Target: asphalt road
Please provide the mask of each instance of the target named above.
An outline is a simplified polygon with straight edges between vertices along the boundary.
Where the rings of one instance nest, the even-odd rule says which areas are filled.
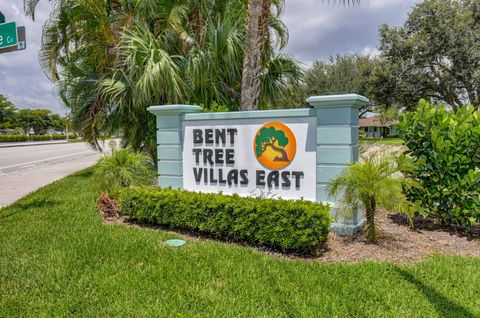
[[[92,149],[85,143],[64,143],[60,144],[40,145],[18,147],[14,147],[0,148],[0,207],[11,203],[31,192],[41,187],[66,176],[74,172],[90,166],[96,163],[102,154]]]

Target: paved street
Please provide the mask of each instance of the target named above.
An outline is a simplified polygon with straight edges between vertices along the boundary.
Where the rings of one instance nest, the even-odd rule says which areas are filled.
[[[94,151],[85,143],[64,143],[62,144],[40,145],[31,146],[0,148],[0,207],[7,205],[15,201],[33,191],[56,180],[60,179],[74,172],[95,164],[97,160],[101,157],[101,153]]]

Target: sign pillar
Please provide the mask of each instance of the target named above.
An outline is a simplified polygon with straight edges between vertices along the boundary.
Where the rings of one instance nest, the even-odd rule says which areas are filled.
[[[147,110],[156,116],[157,134],[157,147],[158,169],[158,185],[162,187],[183,188],[183,169],[182,154],[183,150],[182,129],[182,121],[184,114],[200,112],[200,106],[184,105],[167,105],[163,106],[151,106]]]
[[[359,136],[358,132],[359,116],[359,108],[369,103],[366,97],[354,94],[314,96],[307,99],[307,102],[316,109],[317,123],[317,201],[331,202],[332,207],[331,213],[335,220],[332,226],[334,232],[342,234],[351,234],[360,229],[363,218],[361,211],[357,211],[350,219],[346,220],[338,213],[336,207],[339,198],[331,198],[327,195],[326,186],[331,179],[338,175],[350,164],[357,162],[359,154],[358,146]]]
[[[338,213],[338,198],[329,198],[326,188],[330,180],[340,174],[348,165],[358,161],[358,125],[359,108],[368,103],[368,98],[355,94],[315,96],[306,99],[313,108],[215,113],[200,113],[200,107],[189,105],[166,105],[149,107],[148,111],[156,115],[158,163],[158,186],[206,192],[218,192],[250,196],[260,195],[288,199],[301,199],[330,203],[331,213],[335,220],[332,226],[332,231],[344,235],[352,234],[361,228],[363,216],[360,210],[348,219]]]

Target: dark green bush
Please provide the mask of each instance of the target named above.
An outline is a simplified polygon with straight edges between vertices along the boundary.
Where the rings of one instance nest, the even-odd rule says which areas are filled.
[[[15,142],[28,141],[28,137],[30,136],[24,135],[0,135],[0,142]]]
[[[469,230],[473,223],[480,223],[480,111],[474,111],[473,106],[462,107],[455,113],[446,109],[444,105],[435,105],[431,107],[428,102],[421,100],[417,112],[405,114],[401,119],[401,129],[405,132],[402,136],[408,149],[408,153],[415,159],[416,169],[406,173],[423,187],[406,189],[406,193],[410,200],[420,203],[423,214],[435,217],[445,224],[456,224],[465,225]]]
[[[61,140],[66,139],[66,135],[62,134],[60,135],[52,135],[52,140]],[[76,139],[77,137],[78,136],[74,134],[70,134],[68,135],[69,139]]]
[[[29,140],[32,141],[47,141],[52,139],[52,136],[50,135],[31,135],[33,136],[29,136]]]
[[[280,251],[289,251],[304,254],[316,254],[323,248],[327,238],[331,221],[328,206],[318,203],[301,200],[296,201],[245,197],[206,193],[200,193],[156,187],[140,187],[123,190],[120,199],[122,215],[130,216],[133,220],[175,228],[189,230],[219,238],[250,243],[256,245],[264,245]]]
[[[57,140],[61,140],[66,139],[66,136],[62,134],[59,134],[55,135],[0,135],[0,142],[13,142],[34,141]],[[69,139],[74,139],[78,137],[74,134],[69,134]]]

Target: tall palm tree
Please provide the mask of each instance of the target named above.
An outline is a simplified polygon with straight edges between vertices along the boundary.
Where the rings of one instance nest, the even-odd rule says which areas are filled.
[[[258,109],[261,86],[262,57],[264,52],[266,43],[269,36],[268,27],[269,21],[274,17],[278,18],[282,13],[284,5],[284,0],[248,0],[248,13],[246,21],[246,45],[243,63],[242,82],[241,88],[240,109],[248,111]],[[338,2],[349,5],[358,3],[361,0],[338,0]],[[277,11],[275,15],[272,12],[272,4],[276,7]]]
[[[248,13],[246,21],[246,47],[243,62],[242,83],[241,87],[240,110],[256,110],[258,106],[261,89],[261,76],[263,57],[270,35],[268,29],[269,23],[273,16],[271,8],[272,4],[276,6],[277,12],[276,16],[277,18],[281,15],[284,3],[284,0],[248,0]]]
[[[203,105],[207,109],[213,103],[226,105],[235,110],[239,104],[245,36],[245,4],[243,0],[55,0],[53,13],[44,28],[42,48],[40,58],[43,68],[56,83],[59,96],[72,114],[74,124],[84,138],[94,144],[103,131],[120,131],[131,146],[153,152],[155,145],[154,123],[145,108],[150,105],[187,102]],[[268,23],[269,31],[263,46],[260,94],[265,105],[274,102],[286,94],[301,72],[297,62],[287,56],[278,54],[275,48],[285,45],[288,38],[286,28],[276,16],[270,16]],[[37,0],[25,0],[27,12],[32,13]]]
[[[408,184],[408,185],[417,186],[413,181],[403,176],[399,171],[407,171],[413,169],[410,159],[405,156],[383,150],[376,150],[372,148],[367,150],[366,154],[362,155],[360,162],[349,166],[338,176],[331,180],[327,187],[327,191],[332,198],[340,196],[338,211],[347,219],[360,208],[363,207],[365,213],[366,221],[364,225],[364,233],[368,241],[372,243],[377,242],[381,233],[377,225],[376,218],[376,214],[380,208],[392,211],[402,212],[409,216],[412,211],[413,205],[406,198],[402,190],[403,185]]]

